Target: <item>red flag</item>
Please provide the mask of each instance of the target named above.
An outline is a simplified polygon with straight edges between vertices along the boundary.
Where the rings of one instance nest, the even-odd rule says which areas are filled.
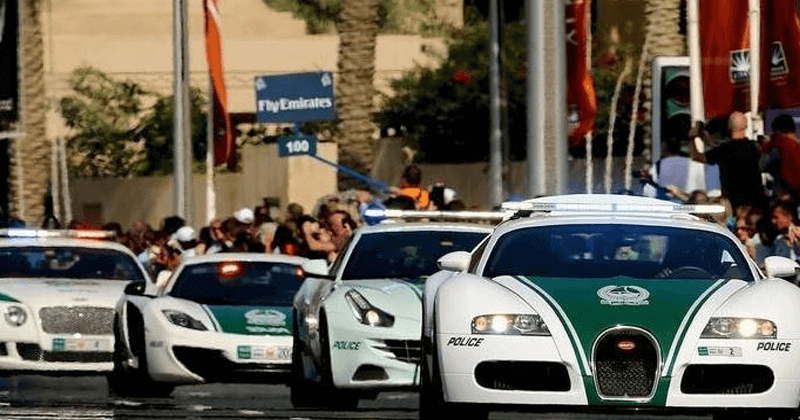
[[[585,141],[585,135],[593,130],[597,107],[595,91],[588,58],[588,36],[590,28],[589,13],[591,9],[591,0],[569,0],[566,7],[566,18],[567,42],[566,46],[567,62],[567,78],[568,84],[567,103],[570,120],[569,135],[569,148],[584,146]]]
[[[727,117],[734,111],[750,111],[749,88],[749,76],[750,60],[749,49],[748,0],[704,0],[699,2],[699,23],[703,91],[706,119]]]
[[[205,31],[206,51],[211,87],[213,91],[213,100],[211,104],[213,111],[214,160],[216,165],[227,164],[228,168],[232,170],[236,167],[236,144],[231,122],[227,109],[227,95],[224,80],[224,73],[222,60],[220,26],[220,20],[218,10],[218,0],[204,0]]]
[[[763,104],[762,108],[791,108],[800,106],[800,23],[794,0],[761,0],[762,26],[761,73],[763,87],[760,96]]]

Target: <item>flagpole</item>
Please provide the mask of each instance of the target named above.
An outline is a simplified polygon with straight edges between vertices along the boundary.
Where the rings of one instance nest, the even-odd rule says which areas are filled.
[[[587,194],[592,194],[593,190],[594,177],[593,166],[593,149],[592,151],[593,134],[590,129],[585,135],[586,155],[586,190]],[[586,65],[589,72],[591,72],[592,62],[591,63],[592,51],[592,41],[591,24],[585,24],[586,44]],[[592,7],[591,2],[585,11],[585,22],[591,22],[591,15]]]
[[[209,224],[216,218],[216,197],[214,185],[214,135],[213,122],[215,107],[213,88],[213,81],[209,77],[209,85],[208,96],[209,108],[207,116],[207,139],[206,162],[206,223]]]
[[[758,128],[761,120],[758,112],[761,68],[760,67],[761,60],[760,53],[760,0],[749,0],[749,6],[750,18],[749,22],[750,26],[750,108],[751,112],[750,121],[750,138],[755,139],[758,132]]]
[[[692,124],[705,120],[704,107],[704,99],[701,68],[702,68],[700,45],[699,20],[699,0],[689,0],[687,4],[688,44],[690,63],[690,97],[691,119]]]

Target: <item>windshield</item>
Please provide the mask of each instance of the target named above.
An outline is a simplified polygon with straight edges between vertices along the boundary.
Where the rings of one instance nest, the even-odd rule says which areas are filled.
[[[283,263],[234,261],[236,262],[220,262],[189,265],[182,270],[169,295],[203,304],[274,306],[291,306],[293,298],[303,279],[302,271],[297,265]]]
[[[144,281],[144,275],[132,257],[122,252],[111,249],[75,247],[2,247],[0,251],[0,277],[7,278],[15,277],[38,278],[68,278],[72,279],[129,280]]]
[[[484,276],[517,275],[541,277],[584,278],[606,278],[621,276],[645,279],[677,278],[700,279],[736,278],[753,281],[752,273],[737,244],[725,236],[713,232],[658,226],[624,225],[566,225],[528,228],[512,231],[500,237],[492,250],[484,271]]]
[[[383,278],[399,278],[414,279],[430,275],[439,270],[436,261],[445,254],[456,251],[470,251],[488,234],[483,232],[421,231],[397,231],[365,234],[358,240],[347,262],[342,279],[347,280]]]

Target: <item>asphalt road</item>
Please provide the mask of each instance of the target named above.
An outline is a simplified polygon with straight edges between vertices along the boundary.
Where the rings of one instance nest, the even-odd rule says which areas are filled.
[[[0,381],[0,419],[67,419],[71,420],[152,419],[283,419],[288,420],[321,419],[367,419],[374,420],[417,419],[418,396],[411,392],[381,393],[376,400],[362,400],[357,411],[295,411],[289,401],[289,388],[282,385],[260,385],[216,384],[178,387],[168,399],[125,399],[109,396],[104,377],[80,377],[13,376]],[[561,419],[582,420],[594,419],[615,420],[622,418],[633,420],[667,419],[672,420],[710,420],[710,417],[636,415],[556,414],[541,414],[502,412],[491,414],[491,420],[509,419],[557,420]]]

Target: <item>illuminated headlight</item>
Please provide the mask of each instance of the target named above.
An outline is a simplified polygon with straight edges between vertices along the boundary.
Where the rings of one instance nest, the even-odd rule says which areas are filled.
[[[524,335],[549,336],[550,332],[544,322],[539,315],[531,314],[488,314],[473,318],[471,325],[472,334]]]
[[[22,325],[26,322],[27,318],[27,313],[25,309],[21,306],[16,305],[12,305],[7,307],[4,313],[5,319],[7,323],[13,326],[18,327]]]
[[[195,330],[206,331],[207,329],[203,324],[203,323],[187,314],[178,311],[170,310],[163,310],[162,312],[171,323],[177,326]]]
[[[361,295],[358,291],[352,289],[345,293],[345,298],[351,308],[355,318],[361,323],[365,325],[384,327],[392,327],[394,322],[394,317],[374,306]]]
[[[711,318],[701,334],[701,338],[724,338],[747,339],[760,339],[771,338],[773,339],[777,337],[777,327],[772,321],[763,319],[719,317],[720,318]]]

